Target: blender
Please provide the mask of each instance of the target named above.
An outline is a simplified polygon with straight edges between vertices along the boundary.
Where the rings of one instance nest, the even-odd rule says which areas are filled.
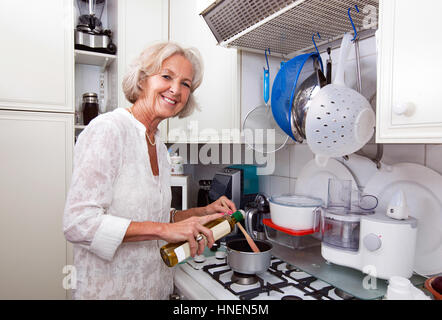
[[[117,49],[115,45],[112,41],[112,30],[104,29],[101,20],[100,21],[105,5],[105,0],[77,0],[77,3],[80,14],[75,32],[75,49],[84,50],[111,54],[115,54]]]
[[[386,212],[365,211],[334,207],[328,207],[322,209],[321,220],[321,233],[322,237],[321,252],[323,258],[332,263],[357,269],[374,277],[382,279],[388,279],[393,276],[400,276],[409,279],[413,273],[414,261],[417,233],[417,219],[407,215],[398,217]]]

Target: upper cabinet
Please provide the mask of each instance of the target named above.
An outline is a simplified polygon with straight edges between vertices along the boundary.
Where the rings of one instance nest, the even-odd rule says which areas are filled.
[[[442,2],[437,0],[410,1],[398,0],[385,0],[380,2],[380,24],[378,38],[378,69],[377,122],[376,143],[442,143],[442,97],[439,92],[442,87],[442,68],[438,62],[439,58],[439,53],[442,49],[442,43],[434,38],[434,31],[442,29],[442,22],[438,16],[442,9]]]
[[[112,30],[112,41],[117,47],[117,54],[109,54],[84,50],[75,50],[75,97],[77,133],[85,126],[81,118],[82,112],[82,94],[89,92],[97,93],[100,107],[100,113],[108,112],[120,107],[128,107],[132,104],[126,100],[122,88],[122,80],[128,70],[133,59],[137,57],[146,46],[157,41],[167,40],[168,32],[168,0],[107,0],[101,18],[104,29]],[[167,140],[167,121],[163,121],[160,126],[163,141]],[[76,20],[74,25],[76,27],[79,13],[76,7]]]
[[[216,40],[204,20],[199,14],[214,1],[202,0],[189,1],[175,0],[170,0],[169,21],[169,39],[187,47],[196,47],[201,53],[204,64],[204,77],[201,85],[194,93],[201,111],[196,110],[191,116],[183,119],[173,118],[169,120],[169,142],[196,143],[239,143],[240,117],[240,108],[239,93],[240,87],[238,71],[238,55],[236,49],[228,49],[218,46]]]
[[[75,122],[76,134],[79,134],[87,122],[83,117],[83,95],[87,93],[96,93],[99,106],[99,113],[111,111],[116,108],[118,103],[117,92],[117,61],[119,46],[118,42],[116,38],[118,31],[117,8],[117,4],[116,0],[108,0],[97,5],[93,8],[95,17],[101,22],[100,28],[95,28],[93,36],[88,28],[94,28],[89,23],[86,29],[83,25],[87,20],[83,16],[89,14],[88,2],[84,0],[72,1],[74,8],[74,20],[72,26],[75,33],[75,49],[74,53],[75,65],[75,88],[74,92],[75,118]],[[116,47],[116,54],[109,45],[110,39]],[[107,37],[107,31],[110,30],[112,37]]]
[[[126,99],[122,90],[121,83],[132,62],[142,51],[148,45],[158,41],[167,41],[168,33],[168,2],[164,0],[118,0],[118,32],[117,34],[119,47],[118,56],[119,107],[127,107],[131,105]]]
[[[1,75],[0,80],[0,108],[22,110],[50,111],[59,112],[73,112],[73,55],[74,49],[72,0],[44,0],[36,1],[14,0],[1,0],[0,5],[0,37],[2,41],[2,50],[0,62]]]
[[[161,41],[167,41],[168,37],[168,0],[118,0],[118,31],[117,36],[119,48],[118,55],[118,78],[116,88],[118,92],[118,107],[128,107],[132,105],[125,97],[122,88],[122,81],[132,62],[147,46],[153,43]],[[162,121],[159,127],[161,134],[162,141],[167,142],[167,121]]]

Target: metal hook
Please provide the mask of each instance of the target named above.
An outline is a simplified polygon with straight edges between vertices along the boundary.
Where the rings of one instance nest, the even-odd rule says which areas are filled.
[[[315,38],[315,34],[312,35],[312,40],[317,53],[318,53],[319,56],[319,52],[316,44],[314,38]],[[317,34],[319,38],[320,40],[321,38],[321,37],[319,33],[319,31]]]
[[[265,50],[265,57],[267,65],[267,72],[269,69],[269,64],[268,60],[267,51],[268,50],[269,55],[271,54],[270,49],[270,48],[266,49]],[[265,68],[264,66],[264,70],[266,70]]]
[[[351,6],[348,10],[348,14],[352,27],[354,31],[354,38],[351,40],[354,41],[358,38],[358,34],[352,18],[351,15],[351,11],[352,7]],[[355,8],[358,14],[360,12],[358,7],[359,6],[355,5]]]

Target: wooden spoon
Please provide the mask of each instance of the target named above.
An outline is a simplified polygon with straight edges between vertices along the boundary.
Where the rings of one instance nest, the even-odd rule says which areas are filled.
[[[253,252],[258,253],[260,252],[259,248],[257,246],[254,241],[243,227],[240,223],[241,222],[237,222],[236,224],[245,236],[246,240],[253,251]],[[224,201],[225,200],[221,199],[221,202],[224,207],[229,210],[231,210],[230,209]]]

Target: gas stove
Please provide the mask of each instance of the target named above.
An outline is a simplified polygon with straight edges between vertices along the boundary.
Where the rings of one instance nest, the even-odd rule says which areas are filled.
[[[175,286],[177,295],[182,299],[197,300],[341,300],[354,299],[354,297],[300,270],[276,257],[272,257],[271,265],[266,272],[256,275],[244,275],[232,271],[224,258],[218,258],[214,256],[210,256],[203,259],[190,259],[177,267],[175,278]]]

